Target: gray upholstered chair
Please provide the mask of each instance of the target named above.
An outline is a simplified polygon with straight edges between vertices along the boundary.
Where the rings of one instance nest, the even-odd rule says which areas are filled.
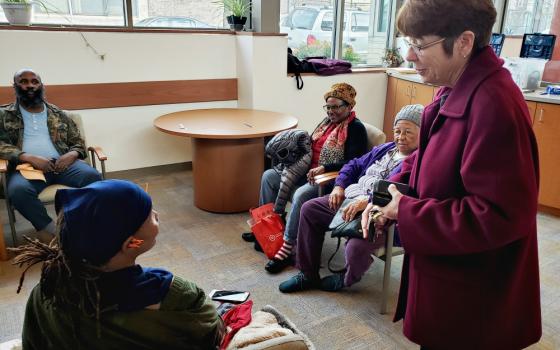
[[[8,161],[0,159],[0,171],[7,211],[8,211],[8,218],[10,225],[13,244],[15,246],[17,245],[17,241],[15,225],[15,210],[7,195],[7,177]],[[86,143],[87,151],[90,153],[84,161],[96,168],[96,158],[99,160],[102,178],[105,179],[105,162],[107,158],[100,147],[87,147],[87,141]],[[45,188],[39,195],[40,200],[44,205],[54,203],[54,199],[57,189],[68,188],[69,187],[62,185],[52,185]],[[82,137],[86,141],[82,120],[79,114],[66,111],[67,115],[76,123]],[[3,235],[0,239],[4,239]]]

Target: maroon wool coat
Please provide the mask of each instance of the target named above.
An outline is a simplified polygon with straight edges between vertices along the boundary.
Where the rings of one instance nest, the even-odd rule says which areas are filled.
[[[538,341],[541,335],[540,295],[536,229],[537,196],[539,175],[537,146],[526,103],[518,87],[514,84],[508,71],[501,67],[503,63],[488,46],[472,59],[454,88],[441,88],[433,103],[426,107],[422,121],[418,153],[403,163],[402,180],[409,175],[416,197],[405,196],[401,199],[398,210],[399,237],[406,252],[395,321],[404,318],[404,334],[412,341],[432,349],[520,349]],[[439,110],[441,95],[449,94],[444,106]]]

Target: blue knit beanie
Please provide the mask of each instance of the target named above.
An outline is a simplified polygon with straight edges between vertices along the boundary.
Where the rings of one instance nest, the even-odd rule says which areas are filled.
[[[58,190],[55,197],[55,207],[57,212],[64,210],[64,224],[61,229],[60,236],[61,247],[67,257],[90,263],[99,266],[109,261],[121,248],[124,241],[135,233],[146,220],[152,209],[152,201],[148,194],[137,185],[131,182],[120,180],[106,180],[93,183],[83,188]]]

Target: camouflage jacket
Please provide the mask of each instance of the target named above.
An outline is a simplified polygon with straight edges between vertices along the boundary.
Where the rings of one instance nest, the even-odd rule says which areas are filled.
[[[85,144],[75,123],[68,117],[66,113],[54,105],[45,102],[47,109],[47,125],[52,143],[61,156],[69,151],[76,151],[79,155],[79,159],[84,159],[86,156]],[[24,127],[23,119],[17,103],[13,103],[0,106],[0,159],[9,160],[12,165],[17,164],[22,150]]]

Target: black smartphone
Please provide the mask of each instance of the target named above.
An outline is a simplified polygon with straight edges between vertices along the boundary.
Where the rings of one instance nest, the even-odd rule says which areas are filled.
[[[209,293],[209,297],[213,300],[222,302],[237,303],[241,303],[245,302],[248,298],[250,294],[249,292],[229,290],[213,290]]]

